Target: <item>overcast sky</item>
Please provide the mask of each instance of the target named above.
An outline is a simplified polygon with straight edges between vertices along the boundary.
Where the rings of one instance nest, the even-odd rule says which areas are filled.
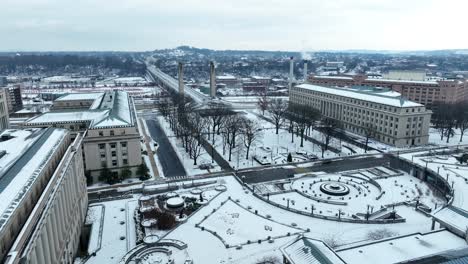
[[[416,50],[468,48],[468,22],[466,15],[468,0],[193,0],[189,1],[179,0],[0,0],[0,51],[56,51],[111,50],[142,51],[186,45],[217,49],[291,50],[295,51],[312,50],[374,49],[381,50]]]

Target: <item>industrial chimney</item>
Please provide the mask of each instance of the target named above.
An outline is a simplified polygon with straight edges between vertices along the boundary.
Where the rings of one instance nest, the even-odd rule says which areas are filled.
[[[294,66],[294,58],[292,55],[290,58],[290,65],[289,82],[289,90],[291,90],[294,78],[294,72],[293,74]]]
[[[178,65],[178,85],[179,93],[182,95],[184,95],[184,89],[183,72],[183,66],[182,62],[179,62]]]
[[[210,61],[210,95],[213,99],[216,95],[216,81],[215,66],[213,61]]]
[[[304,66],[303,70],[304,78],[304,83],[308,82],[307,81],[308,73],[308,60],[304,59],[306,60],[303,60]]]

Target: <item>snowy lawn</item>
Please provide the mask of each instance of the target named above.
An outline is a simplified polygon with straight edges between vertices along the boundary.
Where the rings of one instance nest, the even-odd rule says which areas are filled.
[[[254,212],[241,207],[231,200],[227,200],[222,206],[213,213],[205,220],[200,223],[200,227],[215,233],[223,240],[223,243],[230,246],[248,243],[256,243],[260,240],[268,240],[273,237],[274,238],[286,236],[289,234],[298,234],[304,232],[302,230],[282,224],[274,222],[268,219],[255,214]]]

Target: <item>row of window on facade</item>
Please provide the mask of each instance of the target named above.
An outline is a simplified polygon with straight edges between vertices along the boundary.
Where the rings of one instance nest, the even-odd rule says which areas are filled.
[[[109,136],[115,136],[115,134],[114,130],[109,130]],[[104,136],[104,131],[99,131],[98,133],[100,137]],[[125,130],[123,128],[121,131],[121,135],[124,135],[125,134]]]
[[[385,111],[390,111],[397,112],[397,107],[386,106],[386,105],[370,103],[366,101],[340,96],[331,95],[318,92],[314,92],[306,89],[301,89],[301,92],[308,94],[313,94],[311,95],[318,96],[328,98],[335,100],[339,100],[343,102],[353,103],[354,104]],[[419,113],[422,109],[422,107],[418,107],[418,108],[411,108],[411,112],[415,112],[417,110]],[[317,101],[322,99],[312,98],[311,98],[311,100],[315,100]],[[407,114],[410,110],[410,108],[406,108],[406,109]]]

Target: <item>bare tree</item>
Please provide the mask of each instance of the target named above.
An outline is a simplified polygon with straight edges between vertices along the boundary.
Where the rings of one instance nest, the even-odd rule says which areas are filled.
[[[268,109],[269,105],[269,100],[268,100],[266,92],[263,92],[258,99],[257,104],[258,108],[262,111],[262,115],[264,115],[266,110]]]
[[[448,103],[444,102],[435,102],[433,105],[433,122],[435,127],[439,132],[441,136],[441,142],[444,136],[448,138],[446,141],[448,144],[450,137],[454,136],[454,129],[456,125],[456,108],[455,104]]]
[[[243,121],[241,117],[237,115],[233,115],[228,117],[226,124],[226,129],[228,133],[229,137],[228,136],[229,142],[228,140],[229,152],[229,161],[233,160],[232,159],[232,151],[236,146],[236,141],[238,136],[241,129],[241,126]]]
[[[460,137],[459,141],[461,142],[463,141],[463,137],[465,133],[468,129],[468,103],[467,101],[463,101],[459,103],[457,103],[455,113],[456,125],[457,127],[460,131]]]
[[[288,106],[287,102],[279,98],[272,100],[268,106],[268,113],[274,124],[276,129],[276,134],[278,134],[280,128],[284,121],[286,111],[288,107]]]
[[[243,121],[242,128],[242,134],[244,145],[246,148],[246,158],[248,161],[249,157],[249,152],[251,147],[261,136],[262,135],[261,130],[257,123],[253,122],[253,121],[248,119],[244,119]]]
[[[365,123],[363,127],[365,138],[366,138],[365,143],[365,153],[367,153],[368,149],[368,147],[369,139],[376,136],[377,130],[377,126],[372,123]]]
[[[318,120],[320,116],[320,112],[313,108],[304,105],[290,104],[288,110],[287,118],[289,119],[291,123],[294,123],[297,131],[301,138],[300,147],[303,147],[304,137],[307,129],[313,126],[314,123]]]
[[[218,105],[212,107],[204,112],[204,116],[208,119],[209,123],[209,126],[211,126],[211,130],[213,138],[212,139],[212,143],[214,146],[215,140],[215,132],[218,136],[219,135],[221,130],[221,127],[224,123],[224,121],[228,115],[230,115],[233,113],[224,105]]]
[[[331,139],[336,135],[337,131],[337,129],[341,127],[340,122],[334,119],[326,118],[321,121],[321,125],[320,130],[322,134],[322,145],[320,146],[322,151],[322,158],[324,157],[324,153],[328,150],[330,143]]]

